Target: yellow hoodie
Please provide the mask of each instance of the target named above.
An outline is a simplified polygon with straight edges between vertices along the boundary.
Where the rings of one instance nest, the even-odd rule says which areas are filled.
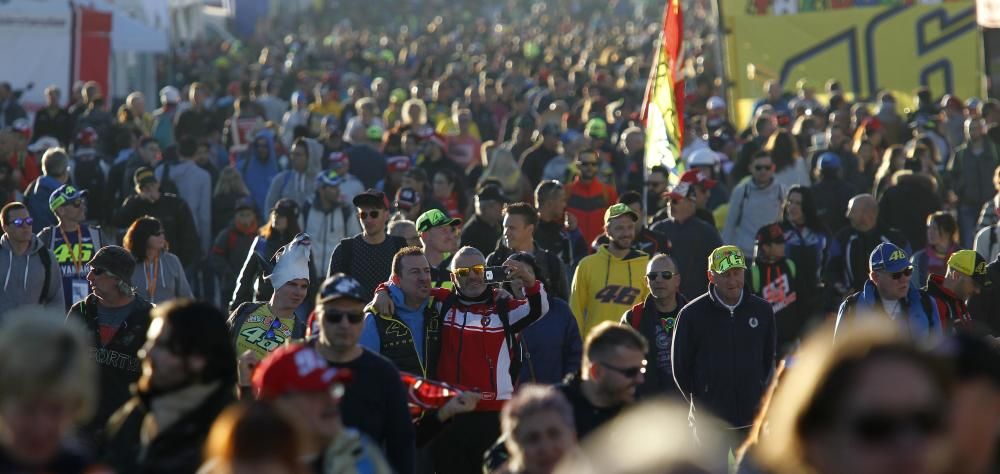
[[[591,328],[604,321],[618,322],[623,313],[644,300],[648,293],[644,278],[649,255],[641,251],[633,250],[623,258],[614,257],[607,249],[607,245],[602,245],[595,254],[588,256],[581,260],[573,277],[570,301],[571,308],[580,328],[581,334],[585,340]]]

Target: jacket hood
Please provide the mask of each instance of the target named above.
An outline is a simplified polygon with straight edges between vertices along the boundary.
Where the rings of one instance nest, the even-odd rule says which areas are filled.
[[[44,246],[42,242],[36,235],[32,235],[32,240],[28,247],[27,255],[33,255],[36,253]],[[12,246],[8,236],[4,234],[5,235],[0,236],[0,250],[12,251]]]
[[[390,283],[387,287],[390,297],[396,307],[405,309],[412,312],[422,312],[426,307],[430,298],[425,299],[421,305],[417,308],[411,308],[405,305],[405,296],[402,289],[394,283]]]
[[[619,258],[610,253],[608,249],[608,243],[599,247],[596,253],[601,255],[614,261],[620,261],[625,262],[646,256],[647,257],[649,256],[646,253],[638,250],[632,249],[623,258]]]

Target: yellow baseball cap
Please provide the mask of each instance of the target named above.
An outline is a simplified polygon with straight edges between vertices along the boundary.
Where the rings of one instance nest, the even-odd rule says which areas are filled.
[[[947,261],[947,266],[962,274],[970,277],[981,286],[989,286],[991,282],[987,275],[986,264],[985,259],[976,252],[972,250],[960,250],[953,253]]]
[[[738,247],[731,245],[725,245],[715,249],[708,257],[708,268],[715,273],[720,274],[734,268],[748,269],[747,268],[743,252]]]

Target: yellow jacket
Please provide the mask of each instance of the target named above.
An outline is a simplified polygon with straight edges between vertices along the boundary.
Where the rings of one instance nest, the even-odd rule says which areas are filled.
[[[618,322],[622,314],[636,304],[643,301],[648,293],[644,278],[649,255],[637,250],[633,250],[623,258],[614,257],[607,249],[607,245],[602,245],[595,254],[588,256],[581,260],[573,277],[570,301],[571,308],[579,326],[581,334],[585,339],[591,328],[604,321]]]

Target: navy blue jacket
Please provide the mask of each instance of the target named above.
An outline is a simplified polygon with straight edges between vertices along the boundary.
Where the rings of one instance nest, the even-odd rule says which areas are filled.
[[[579,372],[582,355],[582,341],[578,326],[567,302],[555,297],[549,299],[549,310],[545,317],[538,320],[520,332],[519,339],[524,350],[518,383],[559,384],[567,375]]]
[[[710,284],[709,291],[687,304],[678,315],[673,337],[671,359],[674,379],[685,398],[693,397],[693,402],[699,410],[711,412],[732,426],[743,427],[751,424],[761,397],[767,386],[775,364],[776,339],[775,320],[771,305],[766,301],[750,293],[748,288],[744,288],[741,302],[731,311],[718,300],[714,285]]]

